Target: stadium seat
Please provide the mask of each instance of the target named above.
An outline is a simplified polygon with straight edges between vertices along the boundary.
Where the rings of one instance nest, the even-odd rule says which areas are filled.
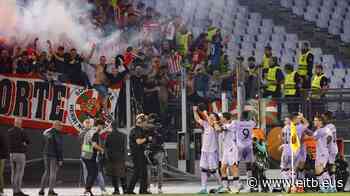
[[[290,0],[281,0],[281,5],[286,8],[291,8],[293,6],[293,2]]]
[[[350,43],[350,34],[346,33],[342,33],[344,34],[341,34],[341,39],[343,42]]]

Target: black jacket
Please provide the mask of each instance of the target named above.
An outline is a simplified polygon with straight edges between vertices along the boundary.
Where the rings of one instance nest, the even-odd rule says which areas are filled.
[[[0,131],[0,159],[8,159],[9,157],[9,149],[8,138],[7,131],[1,130]]]
[[[127,136],[123,133],[120,132],[116,130],[113,130],[113,132],[109,134],[106,140],[105,145],[107,160],[112,161],[126,161],[127,153]]]
[[[140,144],[140,145],[136,143],[136,139],[139,139],[146,138],[147,135],[146,134],[145,129],[144,131],[141,127],[137,127],[136,125],[136,127],[132,129],[129,135],[129,146],[132,153],[140,152],[144,152],[145,150],[145,144]]]
[[[63,161],[63,140],[62,136],[59,132],[59,131],[53,128],[49,128],[51,129],[48,129],[43,133],[44,137],[43,156],[48,158],[52,158],[55,159],[59,161]]]
[[[9,145],[9,149],[10,153],[26,153],[27,149],[27,147],[26,146],[30,144],[30,141],[28,136],[24,130],[20,128],[16,127],[13,127],[8,130]]]

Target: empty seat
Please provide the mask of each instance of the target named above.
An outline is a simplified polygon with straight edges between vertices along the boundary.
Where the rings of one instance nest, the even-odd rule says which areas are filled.
[[[320,28],[327,28],[328,26],[328,22],[329,20],[325,18],[318,18],[316,22],[316,25]]]
[[[294,64],[293,60],[294,62],[294,60],[292,56],[288,56],[284,55],[282,57],[281,55],[280,62],[282,63],[279,63],[283,66],[287,64]]]
[[[259,20],[249,19],[248,21],[248,25],[251,26],[257,27],[257,28],[261,26],[261,20]]]
[[[271,35],[271,41],[274,42],[280,42],[280,43],[285,41],[285,37],[284,34],[277,34],[275,33]]]
[[[247,33],[251,35],[257,35],[259,32],[259,28],[256,26],[248,26],[247,29]]]
[[[299,7],[305,7],[307,4],[307,0],[294,0],[294,6]]]
[[[256,51],[263,52],[264,52],[264,48],[268,45],[269,45],[269,41],[264,41],[266,42],[256,42],[255,47]]]
[[[243,42],[251,43],[254,44],[256,42],[255,37],[254,35],[251,35],[247,34],[249,35],[244,35],[243,38]]]
[[[311,22],[315,22],[317,20],[317,16],[318,12],[315,10],[316,11],[312,11],[308,10],[308,11],[304,13],[304,19]]]
[[[331,9],[335,7],[335,2],[337,1],[329,0],[324,0],[323,2],[323,6],[322,7],[329,9]]]
[[[281,26],[274,26],[273,31],[275,34],[286,34],[285,27]]]
[[[282,49],[282,45],[281,42],[270,42],[270,47],[271,45],[272,50],[277,51],[280,53]]]
[[[246,59],[251,56],[253,56],[253,50],[241,50],[240,52],[240,56],[242,56]]]
[[[291,41],[286,41],[284,44],[284,48],[289,49],[296,50],[297,48],[297,42]]]
[[[328,28],[328,32],[333,35],[337,35],[340,34],[341,30],[339,26],[335,26],[331,24]]]
[[[270,19],[263,19],[262,22],[262,26],[264,27],[268,27],[272,28],[273,26],[273,21]]]
[[[343,42],[350,43],[350,34],[346,34],[344,33],[342,34],[341,35],[341,39]]]
[[[305,11],[303,7],[293,7],[292,9],[294,14],[299,15],[297,16],[302,16],[303,15]]]
[[[323,55],[322,58],[322,63],[327,65],[331,67],[333,67],[335,64],[335,59],[333,55]]]
[[[260,33],[262,34],[258,34],[257,37],[257,41],[260,42],[267,42],[265,41],[269,42],[270,40],[270,34],[264,33]]]
[[[234,27],[233,32],[234,36],[240,36],[245,34],[245,29],[243,28],[238,27]]]
[[[290,0],[281,0],[281,2],[280,2],[282,6],[283,7],[287,8],[291,8],[293,5],[292,1]]]
[[[324,0],[311,0],[309,1],[308,2],[309,6],[316,7],[314,8],[319,8],[321,6],[321,2]]]
[[[253,20],[260,21],[261,19],[262,18],[260,13],[250,13],[249,18]]]
[[[297,34],[294,34],[288,33],[284,36],[286,36],[286,41],[290,41],[297,42],[298,41],[298,37]]]

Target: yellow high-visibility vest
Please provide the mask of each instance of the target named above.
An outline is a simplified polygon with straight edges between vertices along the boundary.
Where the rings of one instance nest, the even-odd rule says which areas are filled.
[[[289,96],[297,95],[296,94],[296,85],[295,76],[297,72],[295,71],[292,72],[286,75],[284,83],[284,95]]]
[[[210,43],[211,42],[213,38],[217,31],[217,28],[213,27],[209,28],[209,29],[207,33],[207,39]]]
[[[311,55],[311,53],[309,50],[307,53],[303,54],[300,55],[298,62],[299,65],[298,70],[298,74],[301,76],[307,76],[308,72],[308,67],[307,58],[310,53]]]
[[[186,56],[188,52],[189,47],[188,46],[189,35],[188,33],[184,34],[181,34],[181,32],[178,36],[178,49],[180,53],[182,56]]]
[[[271,59],[271,57],[267,57],[265,53],[263,56],[262,64],[263,68],[264,69],[268,69],[270,65]]]
[[[312,88],[312,90],[320,90],[321,88],[321,81],[324,76],[325,78],[325,75],[323,74],[319,75],[321,76],[315,75],[314,75],[311,86]]]
[[[280,70],[280,68],[276,66],[277,67],[270,68],[268,69],[267,78],[267,86],[266,90],[272,92],[276,92],[277,88],[277,78],[276,76],[277,70]]]

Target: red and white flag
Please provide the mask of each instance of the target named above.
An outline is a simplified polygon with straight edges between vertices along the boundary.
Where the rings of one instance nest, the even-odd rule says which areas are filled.
[[[174,53],[176,54],[171,55],[168,61],[168,69],[170,74],[175,74],[181,72],[181,66],[182,56],[177,52]]]

